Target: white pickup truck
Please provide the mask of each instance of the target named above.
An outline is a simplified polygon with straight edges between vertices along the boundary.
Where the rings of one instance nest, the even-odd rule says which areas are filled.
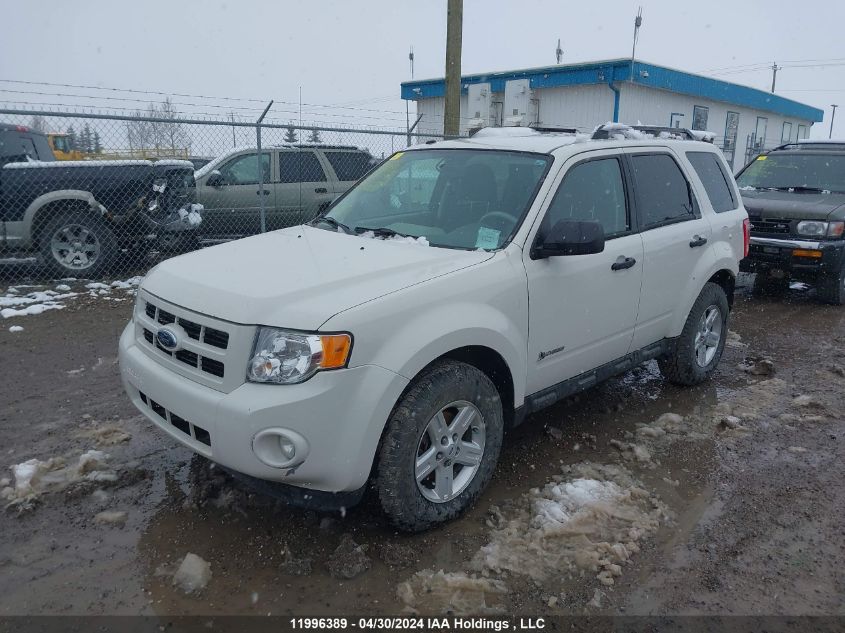
[[[403,530],[421,530],[456,516],[476,500],[492,477],[506,430],[531,413],[653,358],[669,381],[689,385],[708,379],[722,355],[738,266],[749,246],[747,215],[733,179],[718,149],[707,143],[653,137],[615,126],[606,140],[525,129],[483,130],[471,138],[427,144],[394,154],[310,223],[226,244],[165,261],[152,270],[141,285],[133,318],[120,339],[121,372],[127,394],[141,412],[169,435],[201,455],[282,495],[322,507],[355,503],[370,481],[388,517]]]

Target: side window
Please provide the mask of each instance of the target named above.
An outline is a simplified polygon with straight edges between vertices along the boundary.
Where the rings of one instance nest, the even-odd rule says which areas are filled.
[[[606,237],[612,237],[628,231],[630,224],[628,218],[624,183],[619,160],[615,158],[604,158],[577,164],[569,170],[555,195],[544,221],[546,231],[562,219],[591,220],[598,221],[602,224]]]
[[[37,161],[39,158],[38,153],[32,140],[28,138],[22,137],[21,140],[21,145],[24,153],[31,159]]]
[[[340,151],[326,151],[325,155],[335,172],[339,181],[356,181],[369,171],[373,164],[373,160],[371,156],[364,152],[348,151],[344,152]]]
[[[236,158],[221,167],[220,171],[229,185],[247,185],[258,184],[259,180],[258,162],[258,158],[256,154],[248,154]],[[262,154],[261,159],[261,164],[263,171],[263,181],[267,184],[270,180],[270,158],[269,154]]]
[[[310,151],[281,151],[279,154],[279,165],[280,175],[279,182],[284,183],[313,182],[322,182],[326,181],[326,176],[315,154]]]
[[[721,162],[715,154],[707,152],[687,152],[686,155],[702,182],[714,210],[719,213],[735,209],[737,205],[733,188]]]
[[[641,223],[641,228],[646,229],[661,225],[694,218],[694,208],[690,187],[680,168],[673,158],[667,154],[647,154],[645,155],[632,155],[631,160],[637,191],[638,207]]]

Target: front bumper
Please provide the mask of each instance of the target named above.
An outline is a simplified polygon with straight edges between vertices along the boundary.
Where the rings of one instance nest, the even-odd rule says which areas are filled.
[[[319,373],[304,383],[293,385],[269,385],[245,383],[228,393],[200,384],[165,367],[135,341],[135,326],[130,322],[121,336],[119,347],[121,378],[129,397],[142,414],[177,441],[229,469],[256,478],[330,493],[358,491],[368,480],[382,430],[392,409],[408,382],[404,377],[383,368],[371,365]],[[266,436],[268,432],[286,432],[299,440],[297,455],[304,455],[304,461],[280,468],[267,465],[254,451],[254,440]]]
[[[837,273],[841,270],[845,256],[845,240],[825,241],[814,241],[786,238],[758,237],[751,235],[749,255],[740,262],[740,270],[744,272],[757,272],[763,270],[780,270],[797,279],[807,278],[812,279],[828,272]],[[810,253],[818,253],[818,256],[809,256]]]

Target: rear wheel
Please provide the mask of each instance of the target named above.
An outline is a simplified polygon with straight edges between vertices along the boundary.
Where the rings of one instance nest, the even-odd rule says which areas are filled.
[[[723,288],[717,284],[708,282],[701,291],[688,316],[681,334],[674,342],[672,349],[668,355],[658,360],[662,374],[671,382],[683,385],[693,385],[703,382],[715,371],[724,349],[728,328],[729,303]]]
[[[378,473],[375,486],[384,511],[397,527],[409,531],[420,531],[457,517],[475,501],[489,482],[495,469],[501,446],[504,426],[501,401],[496,388],[486,375],[474,367],[457,361],[448,360],[437,363],[415,381],[396,407],[389,421],[378,459]]]
[[[836,273],[829,273],[819,277],[817,284],[817,298],[822,302],[834,305],[843,305],[845,302],[845,263]]]
[[[108,269],[117,254],[117,242],[112,230],[101,218],[90,212],[68,212],[56,216],[45,223],[40,232],[39,243],[40,251],[43,262],[52,273],[59,276],[79,276],[90,277],[99,275]]]

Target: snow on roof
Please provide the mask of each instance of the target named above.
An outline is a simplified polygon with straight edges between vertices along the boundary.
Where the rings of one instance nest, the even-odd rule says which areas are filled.
[[[193,165],[190,161],[177,159],[164,159],[156,161],[156,165],[185,167],[186,168],[193,169]]]
[[[8,163],[2,167],[6,169],[45,168],[75,167],[86,166],[84,167],[131,166],[152,166],[152,162],[145,160],[84,160],[82,161],[35,161]]]

